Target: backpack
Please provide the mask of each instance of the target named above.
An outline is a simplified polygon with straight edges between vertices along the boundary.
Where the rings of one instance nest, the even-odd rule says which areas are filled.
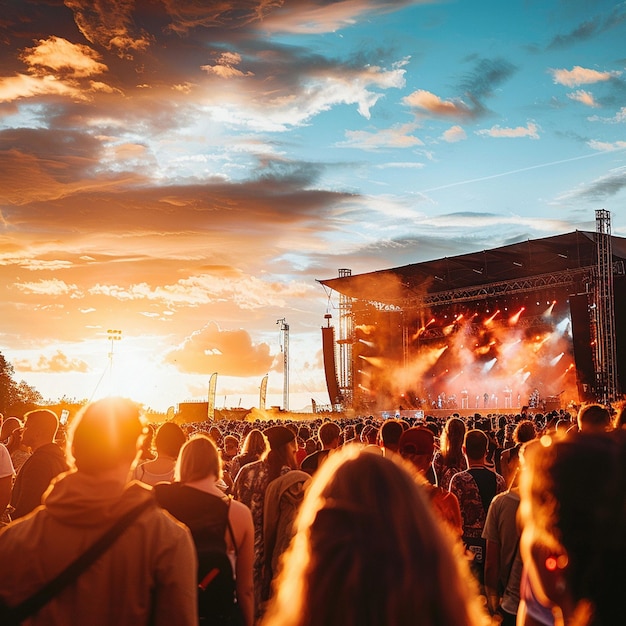
[[[193,533],[198,557],[198,607],[200,624],[213,624],[222,626],[244,624],[240,609],[237,603],[235,577],[231,560],[227,554],[225,542],[220,545],[215,539],[214,529],[210,528],[200,529]],[[234,535],[228,517],[231,499],[229,498],[226,513],[225,525],[232,539],[233,545],[236,545]],[[221,537],[225,536],[223,531]]]
[[[196,549],[198,564],[197,576],[198,588],[198,612],[200,624],[215,626],[238,626],[243,624],[243,617],[236,598],[236,586],[233,566],[227,552],[225,533],[229,532],[233,545],[237,546],[229,519],[230,497],[226,500],[177,483],[161,483],[153,487],[158,503],[190,529]]]

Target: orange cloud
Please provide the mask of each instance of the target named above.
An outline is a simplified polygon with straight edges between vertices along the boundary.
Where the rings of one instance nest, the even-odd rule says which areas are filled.
[[[79,359],[71,359],[58,349],[52,356],[41,355],[36,363],[32,363],[27,360],[18,360],[15,364],[16,369],[22,372],[56,373],[75,372],[84,373],[89,371],[89,367],[87,363]]]
[[[403,98],[403,102],[410,107],[420,109],[436,115],[445,116],[464,116],[471,115],[471,109],[461,101],[457,101],[443,100],[431,92],[424,90],[418,90]]]
[[[242,377],[262,375],[270,369],[274,360],[270,354],[269,345],[265,343],[253,344],[247,331],[242,329],[233,331],[223,331],[214,323],[209,323],[205,327],[189,336],[182,345],[168,353],[164,361],[173,365],[182,372],[196,374],[209,374],[215,371],[222,375]]]
[[[571,87],[583,84],[590,84],[607,81],[614,77],[619,76],[622,72],[603,72],[578,66],[574,66],[572,70],[558,69],[551,70],[555,83]]]
[[[31,72],[37,74],[46,74],[50,72],[65,73],[77,78],[92,76],[108,71],[107,66],[99,61],[100,55],[86,45],[74,44],[64,39],[53,35],[46,39],[39,40],[39,44],[35,47],[26,49],[21,55],[21,59],[29,66]]]

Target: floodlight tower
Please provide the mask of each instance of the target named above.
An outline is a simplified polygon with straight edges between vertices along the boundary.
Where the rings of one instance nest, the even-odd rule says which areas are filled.
[[[281,350],[283,353],[283,407],[285,411],[289,411],[289,326],[286,322],[285,318],[281,318],[275,323],[280,324],[281,340]]]
[[[109,329],[107,332],[107,339],[111,342],[111,346],[109,354],[109,365],[110,387],[110,393],[112,393],[113,381],[113,366],[114,348],[115,342],[121,340],[122,336],[122,330]]]

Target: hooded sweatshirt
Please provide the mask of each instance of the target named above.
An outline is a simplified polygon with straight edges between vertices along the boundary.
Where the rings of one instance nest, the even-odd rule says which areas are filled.
[[[189,530],[158,507],[155,500],[154,506],[144,510],[105,553],[25,624],[110,626],[128,626],[177,624],[195,626],[197,622],[195,549]],[[26,517],[12,523],[0,532],[0,595],[9,605],[16,605],[38,590],[93,544],[123,514],[146,499],[153,499],[152,491],[136,482],[126,485],[117,480],[76,472],[69,472],[59,477],[45,496],[43,505]]]

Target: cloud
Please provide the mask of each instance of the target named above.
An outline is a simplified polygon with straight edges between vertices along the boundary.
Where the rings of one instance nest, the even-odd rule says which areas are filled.
[[[414,4],[416,0],[340,0],[332,2],[309,0],[301,0],[291,3],[276,0],[266,2],[259,2],[259,12],[264,7],[268,7],[268,11],[258,23],[257,28],[261,31],[280,33],[303,34],[319,34],[335,32],[353,25],[360,19],[364,19],[368,14],[377,14],[394,11],[408,5]]]
[[[507,80],[513,76],[517,69],[514,65],[504,59],[497,58],[495,59],[478,59],[471,71],[464,76],[459,86],[461,90],[474,104],[479,113],[484,107],[482,101],[493,94],[494,90]]]
[[[467,139],[466,133],[461,126],[455,125],[446,130],[442,135],[443,140],[449,143],[453,143]]]
[[[610,13],[599,16],[594,16],[578,25],[568,33],[556,35],[548,45],[548,49],[560,49],[568,47],[582,41],[586,41],[599,36],[613,28],[617,27],[626,20],[626,8],[623,2],[617,3]]]
[[[32,282],[15,283],[15,286],[21,291],[26,294],[53,296],[64,296],[68,295],[72,297],[78,297],[82,294],[76,284],[69,284],[64,281],[57,279],[49,279]]]
[[[82,92],[79,86],[75,85],[71,85],[59,80],[52,76],[35,77],[21,74],[14,76],[0,78],[0,102],[11,102],[18,99],[49,95],[66,96],[72,99],[79,100],[85,100],[87,96]]]
[[[599,121],[604,123],[615,124],[621,124],[626,122],[626,107],[622,107],[614,116],[610,118],[597,116],[597,115],[592,116],[588,117],[589,121],[597,122]]]
[[[417,128],[417,124],[404,124],[372,132],[362,131],[353,131],[347,130],[345,133],[346,141],[335,144],[339,147],[357,148],[368,151],[375,151],[380,149],[395,148],[403,149],[413,147],[417,145],[423,145],[422,140],[410,134]]]
[[[571,99],[579,102],[585,105],[585,106],[594,107],[594,108],[599,106],[595,100],[593,95],[587,91],[583,90],[577,90],[577,91],[566,95]]]
[[[626,141],[604,142],[596,140],[591,140],[586,143],[593,149],[602,152],[611,152],[626,149]]]
[[[41,355],[35,364],[27,360],[16,360],[15,366],[18,371],[25,372],[50,373],[65,373],[72,372],[85,373],[89,371],[89,365],[80,359],[71,359],[58,349],[53,355],[49,356]]]
[[[551,69],[554,83],[570,87],[586,84],[592,84],[600,82],[605,82],[622,74],[618,71],[607,71],[603,72],[578,66],[574,66],[572,70],[560,69]]]
[[[483,129],[475,132],[477,133],[475,134],[497,138],[521,138],[525,137],[533,139],[539,139],[540,137],[538,133],[539,128],[537,124],[530,122],[524,127],[520,126],[513,128],[503,128],[497,125],[489,129]]]
[[[174,365],[180,372],[195,374],[210,374],[215,371],[221,375],[242,377],[264,375],[271,367],[274,359],[270,354],[269,345],[265,343],[253,344],[250,336],[244,329],[233,331],[223,331],[214,323],[209,323],[205,327],[189,336],[180,346],[167,354],[165,358],[166,363]]]
[[[99,61],[100,55],[86,45],[73,44],[65,39],[52,35],[46,39],[39,40],[39,44],[32,48],[28,48],[20,55],[22,60],[28,65],[32,73],[39,75],[44,75],[49,73],[64,74],[77,78],[83,78],[103,73],[109,70],[107,66]]]
[[[135,6],[135,0],[105,0],[101,2],[93,2],[93,0],[65,0],[64,5],[74,13],[74,20],[80,31],[89,42],[102,46],[108,50],[115,50],[120,57],[132,59],[135,52],[145,52],[153,42],[153,38],[143,30],[134,28],[133,10]]]
[[[227,302],[243,310],[253,310],[269,306],[284,307],[288,297],[302,297],[312,289],[305,284],[296,282],[284,283],[273,281],[266,281],[253,276],[246,276],[240,271],[229,268],[216,268],[214,274],[207,273],[183,279],[174,284],[154,287],[146,283],[133,284],[126,286],[111,284],[97,284],[87,290],[90,295],[102,295],[122,301],[156,301],[166,304],[181,306],[186,305],[192,306],[205,305],[220,302]]]
[[[559,197],[558,200],[568,202],[578,200],[582,200],[592,202],[601,202],[613,197],[626,188],[626,167],[621,167],[610,171],[609,173],[596,179],[589,184],[579,186],[578,188]]]
[[[409,107],[422,110],[435,115],[445,117],[465,117],[473,115],[473,113],[469,106],[460,100],[443,100],[431,92],[424,90],[416,90],[409,95],[403,98],[402,102]]]
[[[205,65],[201,66],[201,69],[209,73],[215,74],[216,76],[227,79],[255,75],[251,72],[244,72],[235,67],[241,63],[241,55],[230,52],[225,52],[220,54],[215,65]]]

